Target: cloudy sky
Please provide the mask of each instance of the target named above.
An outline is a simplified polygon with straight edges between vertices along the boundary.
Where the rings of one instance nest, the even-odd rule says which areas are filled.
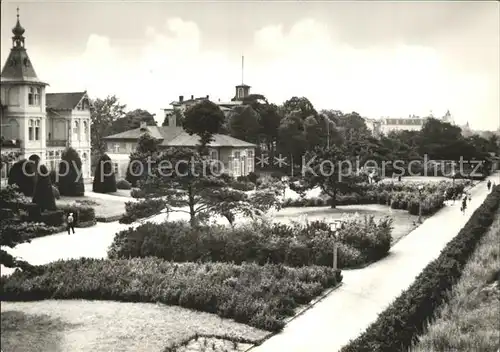
[[[499,69],[500,47],[499,2],[369,2],[192,2],[88,1],[76,3],[39,1],[17,3],[3,0],[1,7],[1,59],[4,64],[11,45],[11,31],[16,19],[16,6],[20,7],[21,23],[26,30],[26,47],[39,77],[50,84],[49,92],[88,90],[91,97],[103,97],[114,94],[131,109],[144,108],[158,114],[180,95],[210,96],[215,99],[228,100],[234,96],[234,86],[241,83],[241,55],[245,56],[244,82],[252,86],[252,92],[264,94],[269,100],[278,104],[293,96],[306,96],[318,108],[355,111],[366,117],[425,115],[432,111],[435,116],[442,116],[448,108],[459,124],[468,122],[475,129],[495,129],[499,127],[500,111]]]

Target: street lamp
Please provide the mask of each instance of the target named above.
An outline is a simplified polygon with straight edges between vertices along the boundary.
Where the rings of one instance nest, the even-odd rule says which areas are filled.
[[[421,223],[422,223],[422,195],[423,185],[419,185],[418,187],[419,197],[419,213],[418,222]]]
[[[335,221],[331,223],[330,224],[330,228],[333,234],[334,241],[333,244],[333,261],[332,265],[334,270],[337,270],[338,247],[337,240],[337,236],[338,232],[342,227],[342,225],[340,221]]]

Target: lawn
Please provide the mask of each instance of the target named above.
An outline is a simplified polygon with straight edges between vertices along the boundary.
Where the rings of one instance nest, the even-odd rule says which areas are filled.
[[[447,303],[443,305],[436,315],[436,320],[429,325],[427,333],[420,337],[420,342],[411,350],[416,352],[451,351],[473,351],[496,352],[500,347],[500,332],[499,327],[500,307],[500,211],[497,211],[496,218],[488,232],[482,240],[467,264],[461,278],[448,295]]]
[[[91,192],[86,192],[86,195],[82,197],[77,197],[61,196],[60,200],[55,201],[57,205],[65,205],[74,203],[91,206],[95,211],[97,221],[104,219],[109,220],[116,220],[125,213],[125,203],[132,200],[125,197],[109,196],[105,195],[101,197],[101,196]]]
[[[107,301],[60,300],[46,300],[38,302],[1,302],[1,347],[3,351],[16,352],[33,352],[48,351],[52,352],[79,351],[107,352],[114,351],[143,351],[160,352],[170,344],[189,339],[195,334],[206,335],[225,335],[257,341],[270,333],[227,319],[222,319],[213,314],[198,312],[179,307],[148,303],[127,303]]]
[[[340,219],[346,214],[373,215],[376,221],[386,216],[389,216],[394,219],[392,236],[394,243],[412,231],[417,225],[418,216],[411,215],[405,210],[395,209],[382,205],[374,204],[372,205],[359,205],[339,206],[334,209],[327,207],[303,207],[297,208],[293,207],[281,209],[280,211],[273,214],[273,220],[285,223],[289,223],[293,221],[297,221],[303,223],[318,220],[324,220],[328,222]]]

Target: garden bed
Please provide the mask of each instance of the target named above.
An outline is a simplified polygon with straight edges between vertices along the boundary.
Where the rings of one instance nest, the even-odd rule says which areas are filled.
[[[262,265],[268,263],[282,264],[295,267],[310,265],[332,266],[334,242],[338,242],[338,268],[356,267],[383,258],[389,251],[391,244],[392,219],[386,217],[377,221],[371,216],[352,216],[343,218],[344,228],[335,234],[327,222],[313,222],[305,224],[295,224],[291,226],[277,223],[253,222],[231,228],[223,226],[201,226],[193,228],[186,222],[181,221],[157,223],[147,222],[134,228],[130,228],[117,233],[108,253],[109,258],[124,258],[153,256],[175,262],[223,262],[240,264],[244,262],[252,262]]]
[[[477,245],[487,232],[500,205],[500,186],[497,186],[478,209],[474,213],[464,227],[455,238],[448,243],[438,258],[430,263],[416,279],[414,283],[397,298],[378,318],[368,329],[357,338],[341,349],[342,352],[403,351],[408,350],[419,334],[423,332],[427,323],[442,304],[446,298],[447,293],[459,279],[468,260],[474,251]]]
[[[117,219],[121,217],[125,212],[125,202],[129,200],[125,197],[115,197],[97,198],[85,196],[83,197],[68,197],[62,196],[56,203],[59,208],[73,204],[85,205],[94,208],[96,220],[101,221],[101,220],[110,221],[109,219]]]
[[[497,210],[494,222],[465,267],[461,278],[445,298],[447,302],[439,310],[436,315],[436,319],[426,328],[426,333],[419,337],[419,341],[411,350],[415,352],[440,351],[497,351],[500,347],[500,332],[499,328],[500,304],[500,211]]]
[[[254,264],[237,265],[222,263],[211,263],[203,264],[189,263],[179,264],[152,258],[124,260],[99,260],[82,258],[78,260],[60,261],[41,266],[43,273],[31,276],[18,270],[8,277],[1,277],[0,297],[1,301],[25,301],[49,299],[74,299],[113,300],[131,302],[158,302],[170,305],[175,305],[211,313],[269,331],[280,331],[284,325],[284,319],[288,316],[293,316],[299,306],[306,304],[325,290],[341,282],[341,274],[328,267],[312,267],[292,268],[276,265],[259,266]]]
[[[122,351],[141,351],[162,352],[171,345],[187,343],[196,339],[198,335],[209,336],[226,336],[234,340],[242,340],[254,343],[269,335],[269,332],[261,330],[207,313],[199,312],[184,308],[152,303],[131,303],[104,301],[67,300],[46,300],[37,302],[2,302],[1,347],[3,351],[41,352],[48,351],[88,351],[99,352]]]

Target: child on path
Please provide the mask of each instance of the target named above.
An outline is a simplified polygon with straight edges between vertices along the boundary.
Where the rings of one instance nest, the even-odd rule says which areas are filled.
[[[67,227],[68,235],[70,235],[70,230],[72,230],[73,234],[75,233],[74,224],[74,218],[73,213],[70,212],[67,218]]]

